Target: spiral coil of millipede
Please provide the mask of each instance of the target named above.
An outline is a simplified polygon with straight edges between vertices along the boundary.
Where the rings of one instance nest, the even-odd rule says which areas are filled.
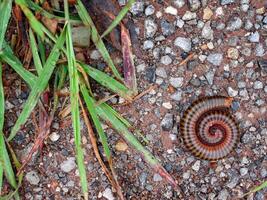
[[[180,129],[185,146],[196,156],[203,159],[210,160],[216,160],[221,159],[228,155],[234,148],[238,140],[239,136],[239,130],[236,121],[232,116],[230,110],[231,104],[233,100],[231,97],[215,96],[213,97],[206,97],[198,100],[193,103],[185,112],[181,120]]]

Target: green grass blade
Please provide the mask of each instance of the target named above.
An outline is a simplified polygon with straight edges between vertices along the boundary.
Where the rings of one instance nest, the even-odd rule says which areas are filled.
[[[91,32],[92,40],[97,48],[101,54],[106,63],[108,64],[116,78],[119,80],[123,81],[123,80],[117,69],[114,64],[106,48],[104,43],[101,38],[92,20],[86,9],[82,3],[81,0],[77,0],[76,9],[77,10],[80,17],[85,25],[90,27],[91,28]]]
[[[11,14],[12,2],[11,0],[3,0],[0,5],[0,49],[1,51],[4,40],[7,27]]]
[[[263,189],[267,187],[267,181],[264,182],[260,185],[256,187],[247,193],[242,197],[244,197],[252,193],[254,193]]]
[[[129,0],[127,3],[115,18],[109,26],[104,32],[101,36],[101,38],[102,38],[109,34],[112,30],[113,29],[120,23],[123,18],[127,13],[135,1],[136,0]]]
[[[30,45],[32,52],[34,64],[37,71],[38,75],[40,75],[42,70],[42,65],[40,57],[39,57],[37,44],[33,33],[31,29],[29,31]]]
[[[106,156],[109,161],[111,157],[111,153],[108,145],[107,138],[104,132],[102,127],[98,116],[97,115],[94,103],[91,98],[90,99],[89,93],[85,85],[86,84],[81,84],[80,88],[88,110],[94,123],[96,129],[99,135],[100,139],[101,142]]]
[[[44,38],[44,32],[42,28],[42,24],[38,21],[30,10],[27,6],[27,2],[26,4],[25,0],[15,0],[15,3],[19,5],[21,9],[27,18],[33,30],[39,35],[40,35],[41,38]]]
[[[46,61],[46,52],[44,44],[42,40],[38,34],[37,36],[38,44],[38,48],[40,53],[40,57],[42,62],[42,65],[44,65]]]
[[[27,100],[21,113],[16,122],[14,126],[12,127],[10,136],[8,137],[8,141],[9,141],[15,136],[17,132],[23,124],[24,124],[37,103],[40,96],[45,89],[52,74],[56,65],[56,63],[60,55],[60,50],[63,46],[65,41],[65,35],[66,29],[64,28],[61,34],[53,48],[44,66],[41,74],[37,79]]]
[[[79,63],[80,65],[88,75],[102,85],[106,87],[115,93],[128,100],[132,100],[132,91],[127,88],[127,87],[105,73],[90,66],[82,63]]]
[[[74,132],[75,145],[76,153],[76,157],[79,173],[81,185],[83,193],[85,199],[88,199],[88,186],[85,167],[84,160],[83,150],[81,142],[80,117],[79,106],[79,87],[78,72],[76,66],[76,61],[74,52],[73,47],[71,30],[71,26],[68,20],[69,20],[69,14],[68,1],[64,0],[64,7],[65,15],[67,23],[66,42],[67,49],[68,67],[70,83],[70,92],[71,106],[72,120],[72,124]]]
[[[0,50],[0,58],[5,62],[11,66],[21,77],[28,85],[32,88],[35,84],[37,77],[33,74],[25,69],[19,59],[14,55],[12,50],[8,44],[4,44],[4,50],[1,52]]]
[[[3,183],[3,166],[4,165],[0,164],[0,194],[1,194]]]

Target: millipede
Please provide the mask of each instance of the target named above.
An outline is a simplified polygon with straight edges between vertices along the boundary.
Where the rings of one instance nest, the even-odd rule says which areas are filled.
[[[201,98],[193,102],[191,106],[185,111],[181,120],[180,127],[180,132],[181,132],[183,141],[187,149],[193,153],[197,157],[204,159],[213,161],[221,159],[225,157],[233,150],[236,145],[239,138],[239,129],[235,119],[231,114],[230,110],[233,98],[229,97],[219,96],[215,96],[211,97],[207,97]]]

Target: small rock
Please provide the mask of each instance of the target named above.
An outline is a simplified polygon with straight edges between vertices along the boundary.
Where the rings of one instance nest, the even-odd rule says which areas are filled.
[[[193,164],[192,169],[197,172],[198,172],[200,168],[200,161],[198,160]]]
[[[170,56],[166,55],[164,56],[162,56],[160,62],[165,65],[168,65],[172,63],[172,58],[171,60]]]
[[[121,141],[120,141],[116,143],[115,147],[117,151],[122,151],[122,152],[126,151],[128,147],[126,143]]]
[[[169,102],[165,102],[161,105],[167,109],[170,109],[168,110],[172,109],[172,104]]]
[[[187,62],[187,69],[191,71],[195,69],[199,64],[197,61],[198,60],[191,60]]]
[[[212,30],[210,25],[210,21],[206,23],[205,23],[204,27],[203,27],[201,35],[202,35],[202,37],[209,40],[213,40],[213,30]]]
[[[174,0],[173,2],[175,6],[177,6],[179,8],[183,7],[185,4],[185,0]]]
[[[208,71],[205,75],[205,76],[207,80],[209,85],[212,85],[213,84],[214,74],[215,76],[215,71],[213,70]]]
[[[191,44],[191,40],[188,38],[181,37],[177,37],[174,42],[174,45],[181,48],[182,50],[186,52],[190,52],[192,47]]]
[[[139,181],[142,186],[144,186],[146,182],[148,174],[144,172],[141,172],[140,176],[139,177]]]
[[[137,1],[139,2],[135,2],[132,6],[130,10],[134,15],[139,15],[143,13],[144,9],[144,2],[142,1]]]
[[[164,117],[161,122],[161,126],[164,131],[170,131],[173,127],[174,122],[174,118],[173,114],[169,113],[167,113]]]
[[[240,167],[240,172],[241,176],[245,176],[248,172],[248,168],[243,168],[245,167],[241,168]]]
[[[208,20],[212,17],[213,13],[213,11],[208,7],[206,7],[203,11],[203,20]]]
[[[183,79],[184,81],[183,77],[176,77],[178,78],[171,77],[170,79],[170,83],[173,87],[178,88],[182,86],[183,84]]]
[[[167,74],[165,68],[163,67],[158,67],[156,70],[156,75],[163,78],[167,78]]]
[[[263,89],[263,83],[260,81],[255,81],[254,84],[253,88],[254,86],[254,89]]]
[[[226,30],[230,31],[234,31],[240,29],[243,23],[241,19],[238,17],[233,17],[229,22],[227,28],[226,26]]]
[[[186,180],[190,178],[190,171],[186,171],[188,172],[183,173],[183,179],[185,179]]]
[[[101,58],[101,55],[99,51],[97,50],[93,50],[90,55],[90,58],[93,60],[97,60]]]
[[[76,167],[75,158],[76,157],[70,157],[68,158],[66,159],[68,160],[63,161],[60,165],[61,170],[67,173],[71,171]]]
[[[267,73],[267,60],[259,60],[258,62],[258,66],[259,66],[261,70]]]
[[[25,177],[28,182],[33,185],[38,185],[38,184],[40,181],[40,179],[36,171],[30,171],[29,173],[28,171]]]
[[[161,23],[161,29],[164,36],[168,36],[174,33],[175,30],[174,25],[165,20],[162,20]]]
[[[103,192],[102,194],[103,196],[104,197],[109,200],[115,200],[115,197],[114,197],[111,189],[110,188],[106,188]]]
[[[231,175],[230,182],[227,183],[227,187],[231,189],[232,189],[237,185],[239,181],[239,177],[235,175],[233,175],[232,177]]]
[[[246,47],[240,52],[245,56],[250,56],[251,54],[251,49],[247,47]]]
[[[262,44],[256,44],[255,51],[255,55],[259,57],[260,57],[264,56],[265,52],[264,48]]]
[[[157,182],[162,181],[162,177],[158,174],[156,174],[158,173],[154,174],[153,179],[153,181]]]
[[[191,11],[186,11],[182,18],[183,20],[188,21],[196,18],[197,17],[196,13],[190,12]]]
[[[236,2],[234,1],[236,0],[221,0],[220,4],[221,2],[221,5],[228,5]]]
[[[178,12],[177,9],[171,6],[169,6],[165,9],[165,13],[173,15],[177,15]]]
[[[247,4],[243,4],[241,5],[241,9],[243,12],[247,12],[249,8],[249,5]]]
[[[172,99],[176,101],[181,101],[182,99],[182,91],[180,90],[178,90],[170,96],[171,98]]]
[[[154,14],[155,10],[155,7],[152,5],[148,5],[150,6],[147,6],[145,10],[145,14],[146,16],[150,16],[150,15]]]
[[[60,135],[56,132],[52,132],[49,136],[49,137],[52,142],[56,142],[60,137]]]
[[[228,94],[230,97],[234,97],[237,96],[238,92],[238,91],[233,89],[232,87],[228,87],[227,90]]]
[[[190,0],[188,1],[190,6],[191,11],[195,11],[199,9],[201,6],[201,2],[198,0]]]
[[[137,72],[141,72],[145,71],[146,66],[145,63],[142,63],[136,66],[137,69]]]
[[[236,47],[238,43],[239,39],[238,36],[232,36],[234,37],[230,37],[228,41],[228,45],[231,46]]]
[[[215,12],[216,16],[220,16],[224,15],[223,8],[222,7],[218,7]]]
[[[152,49],[154,46],[154,44],[152,40],[146,40],[145,42],[144,40],[143,49],[145,50]]]
[[[246,20],[245,23],[244,27],[246,30],[250,30],[253,26],[253,24],[250,20]]]
[[[223,189],[223,191],[222,189],[218,195],[218,200],[227,200],[229,196],[229,194],[227,190],[225,189]]]
[[[156,71],[155,67],[148,67],[147,69],[146,67],[145,74],[145,78],[148,82],[149,80],[149,83],[154,83],[156,79],[156,76],[155,71]]]
[[[176,26],[180,28],[182,28],[184,25],[185,24],[183,20],[179,18],[176,20]]]
[[[223,59],[223,54],[219,53],[214,53],[210,54],[207,58],[208,62],[209,62],[214,65],[217,66],[219,66],[221,63]]]
[[[193,78],[190,80],[190,84],[191,84],[196,87],[199,87],[201,84],[200,80],[198,79],[200,78],[195,77],[197,78]]]
[[[255,43],[259,42],[260,38],[259,32],[257,31],[253,33],[248,37],[248,39],[249,41]]]
[[[232,47],[227,50],[227,54],[228,58],[232,59],[236,59],[234,60],[238,59],[239,55],[239,51],[235,48]]]
[[[145,34],[147,38],[150,38],[154,36],[157,30],[157,24],[151,19],[146,19],[145,22]]]

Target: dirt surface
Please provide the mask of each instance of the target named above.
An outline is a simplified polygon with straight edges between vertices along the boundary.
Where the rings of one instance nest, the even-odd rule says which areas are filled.
[[[159,175],[154,173],[130,147],[123,151],[118,151],[115,146],[123,140],[118,134],[107,126],[105,127],[114,160],[114,165],[126,199],[162,200],[167,199],[205,200],[210,199],[226,200],[235,199],[247,192],[267,178],[267,42],[267,1],[231,0],[183,0],[159,1],[137,1],[128,16],[133,19],[141,46],[142,57],[135,57],[138,81],[138,88],[140,92],[147,89],[152,85],[158,86],[138,100],[127,106],[121,106],[122,99],[116,97],[110,101],[136,128],[140,129],[149,142],[147,147],[161,162],[165,168],[178,182],[179,187],[175,189],[166,183]],[[224,159],[219,161],[214,166],[207,161],[197,159],[183,146],[179,129],[179,123],[185,109],[196,99],[202,96],[211,96],[220,95],[235,97],[232,110],[240,126],[240,141],[234,151]],[[34,155],[32,160],[25,169],[25,177],[20,191],[24,199],[63,199],[67,200],[80,199],[81,190],[75,160],[73,135],[68,118],[61,119],[57,118],[53,124],[52,134],[44,146],[40,155]],[[116,199],[116,194],[111,192],[111,186],[96,160],[84,124],[82,124],[83,138],[83,144],[86,150],[85,156],[89,185],[90,199]],[[19,113],[19,109],[27,97],[28,93],[25,84],[13,77],[11,70],[6,72],[11,75],[4,78],[4,85],[10,85],[10,94],[6,94],[7,117],[6,130],[10,129]],[[35,133],[33,124],[30,120],[19,132],[12,144],[21,160],[27,155],[33,143]],[[267,188],[247,197],[247,199],[263,200],[267,198]],[[192,54],[187,62],[183,62],[187,56]],[[125,0],[120,0],[121,7],[125,4]]]

